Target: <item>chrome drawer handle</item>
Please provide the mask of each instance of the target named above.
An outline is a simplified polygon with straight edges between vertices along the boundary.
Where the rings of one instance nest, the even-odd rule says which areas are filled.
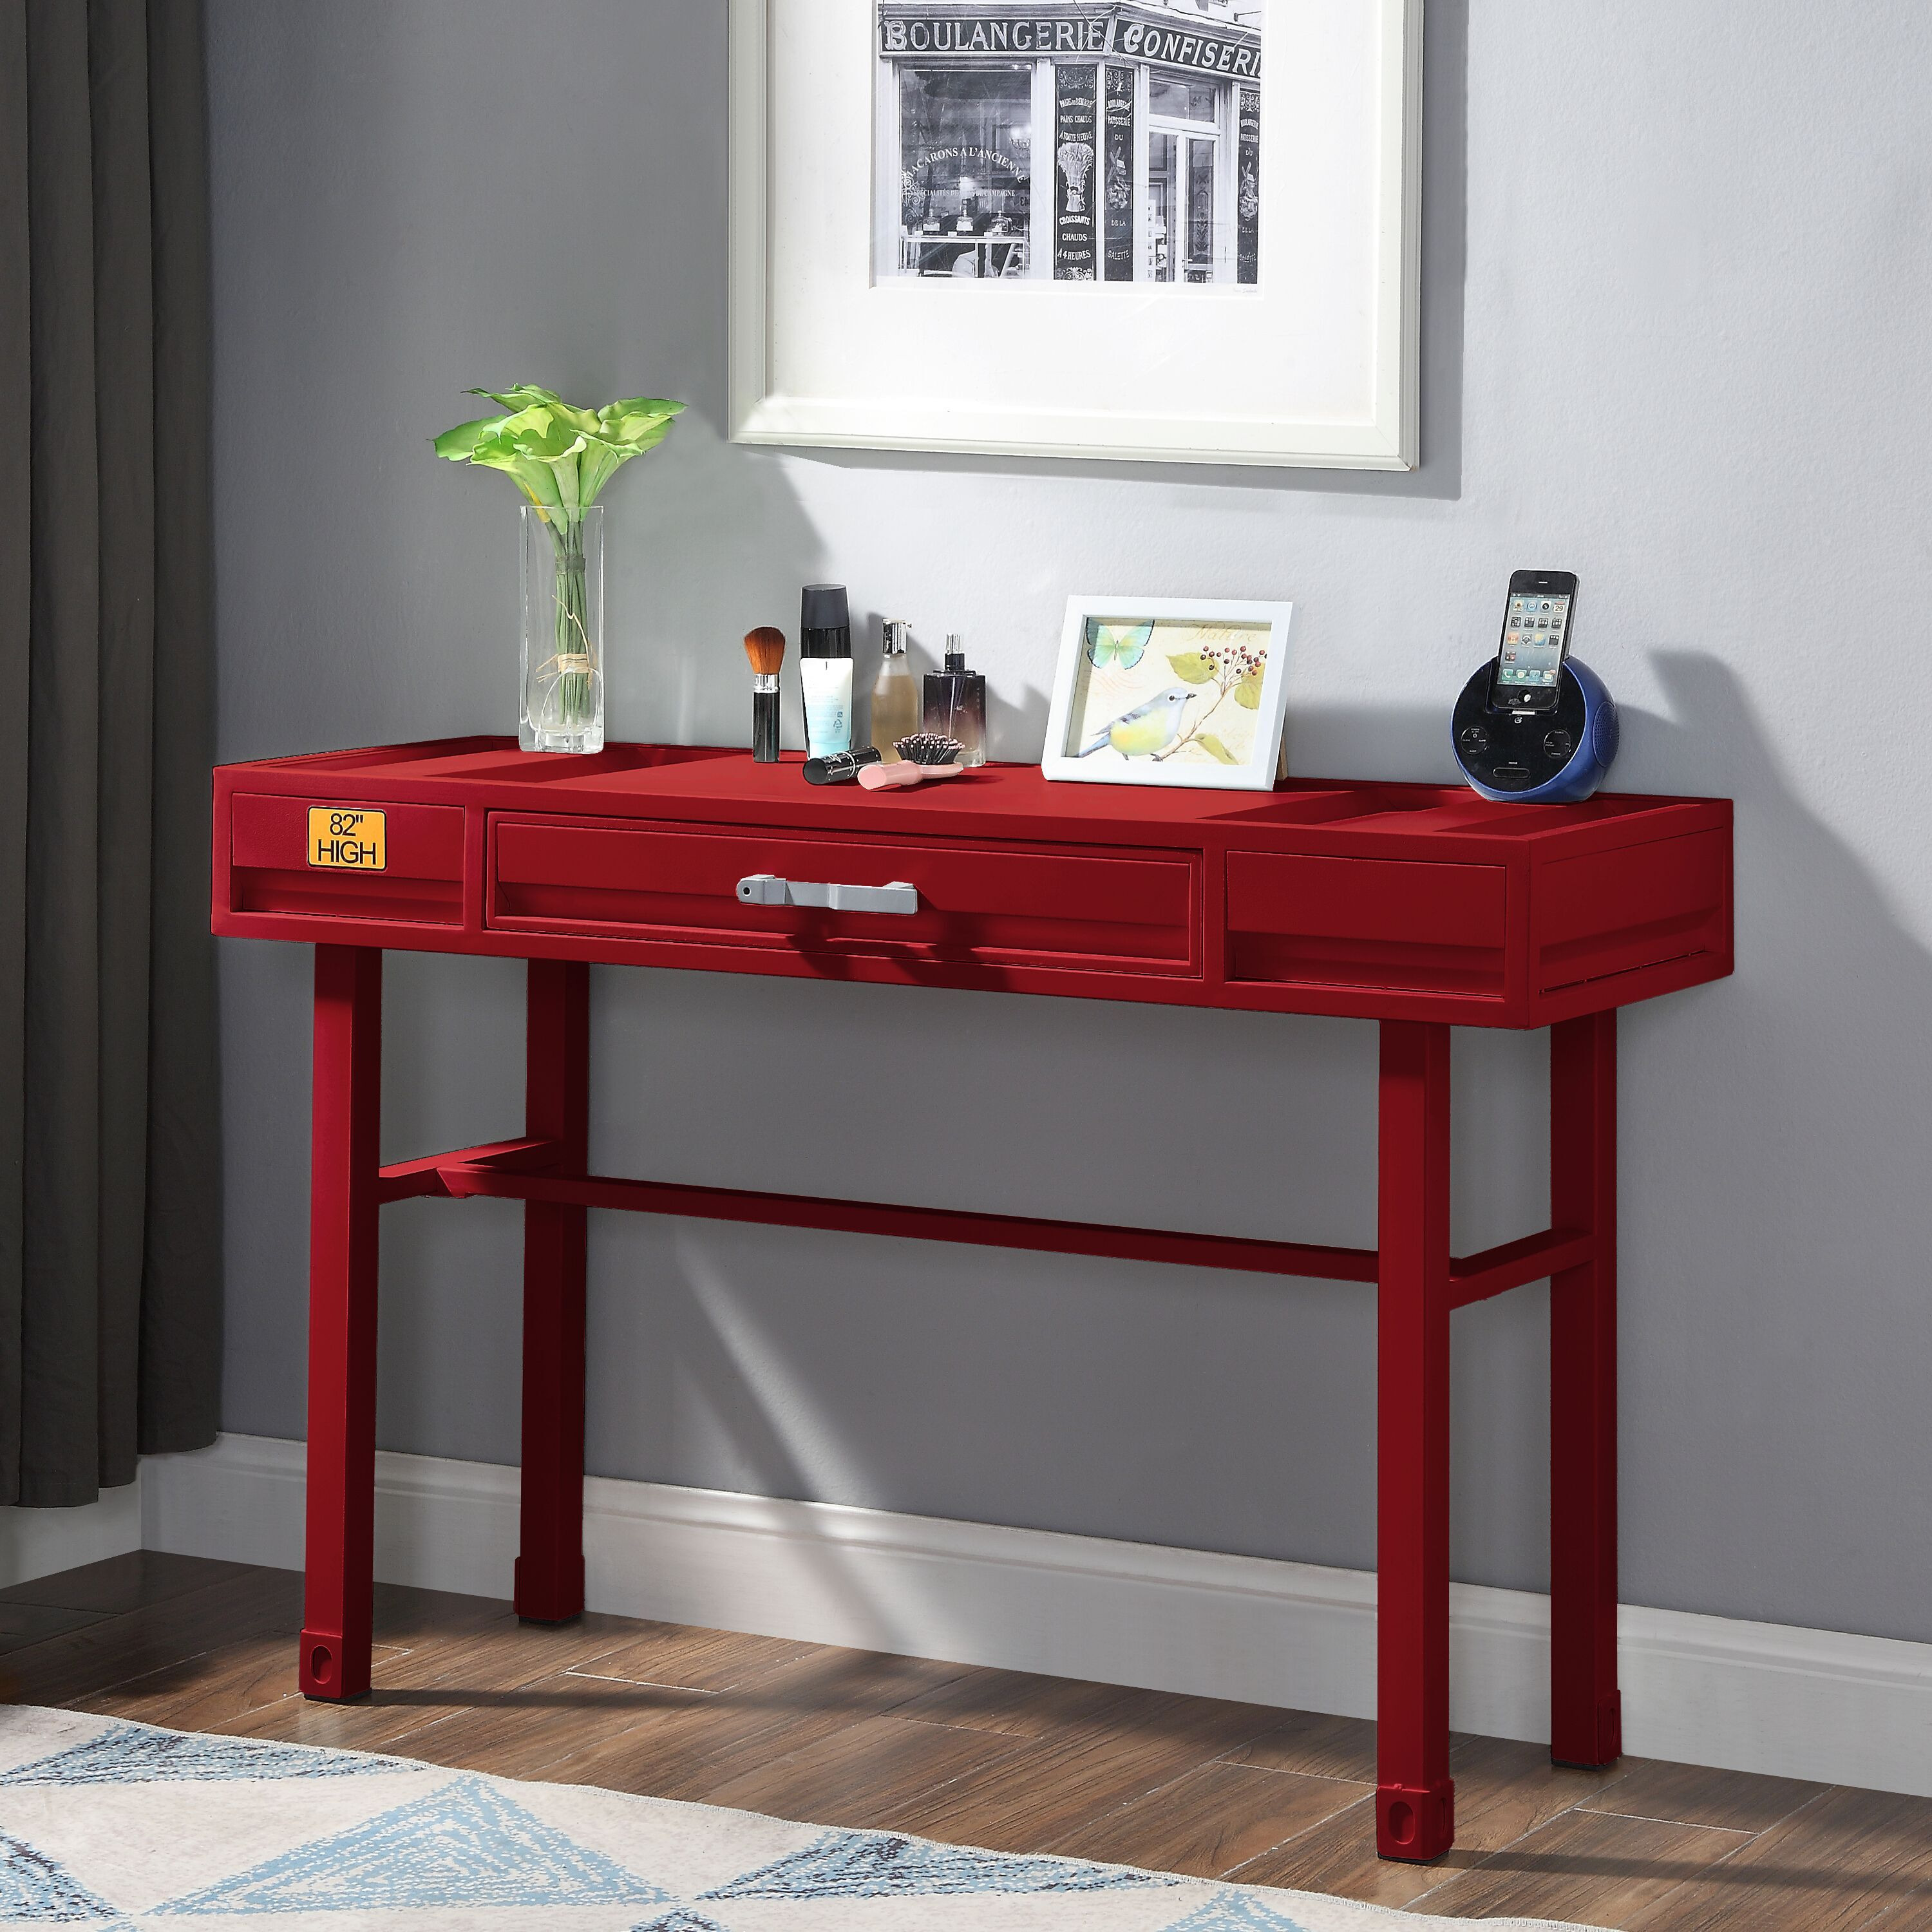
[[[918,892],[914,884],[892,881],[881,886],[793,880],[764,872],[742,878],[736,885],[736,897],[748,904],[779,906],[790,904],[850,911],[911,916],[919,910]]]

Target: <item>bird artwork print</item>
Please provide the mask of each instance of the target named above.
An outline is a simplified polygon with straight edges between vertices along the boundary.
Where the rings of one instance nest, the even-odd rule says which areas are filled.
[[[1151,758],[1166,750],[1179,733],[1183,712],[1194,692],[1186,685],[1176,685],[1130,710],[1093,735],[1082,747],[1078,756],[1088,757],[1108,746],[1126,758]]]

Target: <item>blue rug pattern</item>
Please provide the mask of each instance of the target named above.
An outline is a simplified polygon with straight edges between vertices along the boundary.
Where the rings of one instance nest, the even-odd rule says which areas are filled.
[[[519,1905],[545,1910],[602,1904],[653,1905],[667,1902],[668,1894],[537,1818],[494,1781],[470,1775],[338,1834],[293,1848],[252,1868],[158,1908],[165,1914],[285,1913],[300,1911],[370,1912],[442,1908],[472,1911]]]
[[[1228,1889],[1204,1903],[1199,1909],[1171,1928],[1171,1932],[1308,1932],[1301,1922],[1264,1902],[1257,1893]]]
[[[101,1932],[1400,1932],[1409,1916],[1320,1895],[1232,1886],[1055,1856],[1006,1854],[880,1832],[832,1828],[573,1785],[520,1783],[398,1758],[167,1730],[80,1713],[0,1705],[0,1928],[75,1926]],[[1489,1921],[1488,1932],[1529,1922]]]
[[[0,1924],[28,1925],[98,1924],[118,1918],[114,1910],[93,1896],[58,1864],[28,1844],[0,1832]]]
[[[968,1893],[1038,1893],[1092,1891],[1178,1884],[1173,1876],[1079,1861],[995,1852],[914,1839],[896,1834],[834,1831],[763,1869],[740,1876],[704,1897],[717,1900],[761,1898],[868,1898],[952,1895]]]
[[[143,1724],[118,1722],[94,1738],[0,1774],[0,1786],[128,1784],[158,1780],[269,1780],[367,1775],[412,1768],[401,1760],[370,1754],[325,1751],[270,1742],[172,1732]]]

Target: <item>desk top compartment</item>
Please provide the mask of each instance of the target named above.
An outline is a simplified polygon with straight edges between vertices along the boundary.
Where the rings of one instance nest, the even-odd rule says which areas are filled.
[[[736,749],[617,745],[590,758],[521,754],[511,740],[473,739],[268,760],[215,772],[213,926],[217,933],[311,943],[617,962],[1513,1028],[1536,1027],[1725,976],[1732,970],[1732,811],[1729,801],[1604,794],[1572,806],[1490,803],[1460,787],[1301,779],[1263,794],[1048,783],[1036,766],[992,764],[946,784],[880,794],[803,784],[795,756],[762,766]],[[762,874],[819,887],[910,885],[916,908],[892,911],[863,896],[740,897],[739,881]]]

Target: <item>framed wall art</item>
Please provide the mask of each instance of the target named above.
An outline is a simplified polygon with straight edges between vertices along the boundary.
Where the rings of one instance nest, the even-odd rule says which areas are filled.
[[[730,0],[731,435],[748,442],[1395,470],[1416,464],[1421,0]]]
[[[1051,700],[1042,772],[1050,779],[1233,789],[1270,789],[1277,777],[1286,706],[1285,657],[1294,606],[1288,603],[1070,596]]]

